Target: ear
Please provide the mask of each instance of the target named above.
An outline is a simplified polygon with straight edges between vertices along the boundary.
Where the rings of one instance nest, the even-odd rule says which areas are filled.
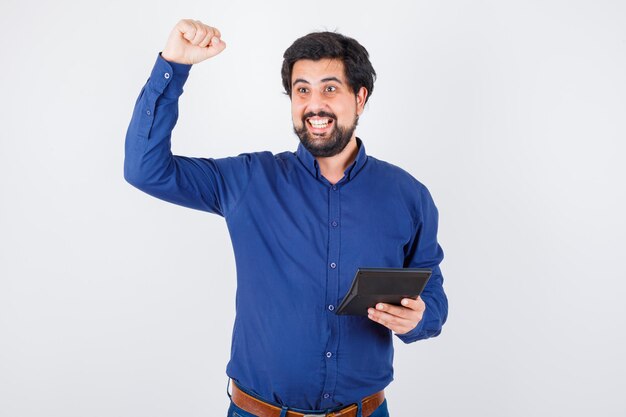
[[[362,111],[363,113],[365,103],[368,95],[368,91],[365,87],[361,87],[358,91],[356,95],[357,113],[357,115],[361,115]]]

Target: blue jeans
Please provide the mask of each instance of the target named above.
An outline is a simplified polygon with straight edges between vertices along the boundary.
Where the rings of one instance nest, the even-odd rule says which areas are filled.
[[[231,401],[231,403],[228,412],[227,417],[258,417],[237,407],[232,401]],[[388,412],[386,399],[369,417],[390,417]]]

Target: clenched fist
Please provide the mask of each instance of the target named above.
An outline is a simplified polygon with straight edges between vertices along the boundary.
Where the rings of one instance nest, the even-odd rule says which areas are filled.
[[[165,48],[161,54],[165,60],[177,63],[186,64],[196,64],[214,56],[225,50],[226,45],[221,39],[221,34],[219,30],[205,24],[198,20],[184,19],[179,21],[171,32]]]

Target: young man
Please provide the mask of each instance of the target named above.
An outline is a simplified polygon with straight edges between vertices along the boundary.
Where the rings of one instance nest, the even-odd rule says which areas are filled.
[[[236,157],[212,159],[172,156],[169,141],[177,119],[178,101],[192,65],[217,55],[226,47],[218,30],[195,20],[181,20],[174,28],[137,101],[126,139],[125,179],[134,186],[162,200],[222,215],[227,223],[234,248],[237,270],[237,303],[231,357],[226,371],[234,383],[229,416],[298,416],[330,413],[334,416],[380,417],[388,415],[383,390],[392,380],[392,332],[406,343],[438,335],[447,317],[447,304],[439,265],[444,255],[437,241],[437,211],[428,190],[404,170],[367,155],[362,141],[354,135],[357,121],[372,93],[375,75],[366,50],[356,40],[331,32],[312,33],[295,41],[285,52],[282,70],[283,84],[290,98],[294,129],[301,142],[296,152],[242,154]],[[380,304],[369,310],[369,316],[339,316],[333,312],[348,290],[357,267],[432,268],[433,273],[421,297],[402,300],[402,306]]]

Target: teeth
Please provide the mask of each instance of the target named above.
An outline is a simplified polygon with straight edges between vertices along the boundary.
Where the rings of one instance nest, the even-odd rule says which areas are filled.
[[[322,120],[316,119],[317,120],[309,119],[309,121],[313,127],[318,128],[324,128],[328,126],[329,120],[327,119]]]

